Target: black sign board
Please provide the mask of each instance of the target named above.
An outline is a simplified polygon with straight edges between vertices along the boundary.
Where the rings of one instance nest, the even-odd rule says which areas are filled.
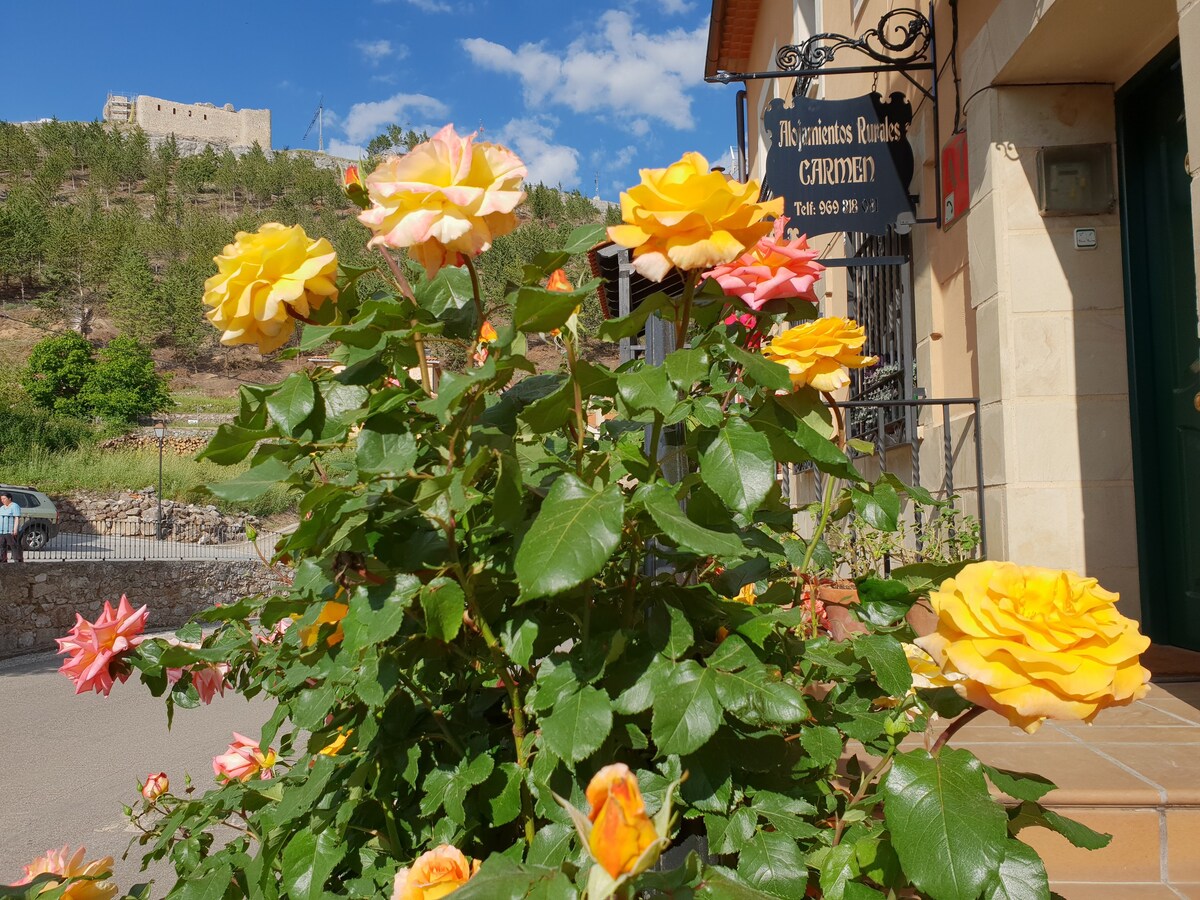
[[[914,214],[908,190],[914,171],[914,155],[906,137],[913,113],[907,98],[897,91],[886,103],[878,93],[842,100],[821,100],[796,97],[788,107],[781,98],[770,101],[762,117],[769,146],[761,198],[784,197],[789,234],[815,235],[840,231],[882,234],[903,214]]]

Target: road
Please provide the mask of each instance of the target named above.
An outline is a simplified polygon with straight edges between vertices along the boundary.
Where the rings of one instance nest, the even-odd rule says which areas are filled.
[[[56,671],[59,661],[53,654],[37,654],[0,662],[0,706],[4,719],[0,737],[0,884],[16,881],[26,863],[53,847],[86,845],[89,858],[113,855],[117,882],[124,890],[151,877],[140,871],[140,849],[134,846],[127,861],[119,859],[135,832],[122,814],[121,805],[141,803],[136,784],[151,772],[166,771],[173,787],[182,787],[186,771],[201,789],[213,784],[211,757],[225,751],[234,730],[256,737],[271,708],[265,701],[249,702],[231,693],[215,699],[209,707],[176,711],[173,729],[168,730],[163,700],[152,697],[134,676],[125,685],[117,684],[107,699],[94,694],[75,696],[70,682]],[[161,897],[172,881],[170,866],[159,863],[149,873],[158,880],[151,896]]]
[[[61,533],[49,542],[45,550],[25,551],[24,556],[26,562],[107,560],[118,561],[166,560],[244,560],[257,558],[254,544],[248,541],[204,545],[190,542],[158,541],[152,537],[134,536],[95,535]],[[262,533],[255,542],[264,556],[269,559],[280,536],[274,533]]]

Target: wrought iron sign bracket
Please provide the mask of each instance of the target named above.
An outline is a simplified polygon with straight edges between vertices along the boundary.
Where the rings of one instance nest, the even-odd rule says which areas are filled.
[[[912,8],[894,9],[884,14],[876,27],[855,36],[832,33],[820,33],[811,36],[801,43],[787,45],[777,50],[774,70],[738,73],[720,72],[706,77],[706,81],[725,84],[779,78],[796,78],[792,98],[805,97],[815,77],[838,75],[898,73],[917,89],[932,105],[934,147],[940,147],[940,134],[936,35],[934,25],[934,4],[930,2],[927,14]],[[746,95],[744,88],[737,95],[739,171],[745,179],[747,166]],[[852,51],[866,56],[871,62],[860,65],[832,65],[841,51]],[[916,223],[941,225],[941,210],[937,209],[934,216],[917,218]],[[935,198],[941,197],[941,166],[934,166]],[[930,72],[930,84],[927,88],[914,77],[914,73]]]

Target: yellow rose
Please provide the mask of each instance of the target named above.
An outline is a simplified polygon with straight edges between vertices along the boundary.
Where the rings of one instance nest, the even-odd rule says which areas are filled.
[[[349,738],[353,733],[353,729],[345,730],[339,729],[337,734],[333,741],[324,747],[319,751],[319,755],[335,756],[343,749]]]
[[[614,879],[634,871],[646,851],[659,841],[653,824],[647,815],[636,777],[625,764],[613,764],[603,768],[593,777],[585,792],[592,811],[588,817],[592,824],[589,840],[591,855]]]
[[[633,268],[651,281],[660,282],[674,266],[685,271],[708,269],[732,261],[772,230],[772,223],[765,217],[782,215],[784,199],[778,198],[762,203],[757,202],[760,186],[752,180],[744,184],[726,178],[722,173],[710,171],[709,162],[699,153],[691,152],[665,169],[641,169],[641,183],[620,195],[623,225],[610,227],[607,234],[616,244],[633,249]]]
[[[837,317],[824,317],[792,328],[776,336],[762,351],[765,358],[785,366],[789,371],[793,385],[798,388],[807,385],[824,392],[830,392],[847,386],[850,381],[847,369],[868,367],[878,362],[878,358],[857,355],[866,340],[864,331],[854,320]]]
[[[348,613],[348,604],[332,600],[325,603],[315,622],[311,625],[304,627],[301,632],[301,644],[306,648],[313,646],[316,642],[322,625],[335,624],[336,628],[325,641],[330,648],[344,640],[344,631],[341,623]]]
[[[368,245],[409,249],[410,256],[424,267],[431,278],[445,265],[461,266],[465,257],[475,257],[489,248],[494,238],[513,231],[517,223],[514,211],[526,196],[520,186],[528,170],[519,158],[504,147],[486,142],[474,143],[474,134],[461,138],[450,124],[403,156],[388,157],[365,179],[371,206],[358,217],[374,234]]]
[[[464,885],[480,868],[480,860],[470,860],[456,848],[448,845],[442,845],[420,856],[411,867],[399,871],[395,879],[392,900],[440,900]]]
[[[749,605],[755,605],[757,597],[754,583],[749,583],[741,588],[737,594],[731,599]]]
[[[939,620],[936,632],[916,641],[934,659],[947,676],[963,676],[953,686],[966,699],[1004,715],[1011,723],[1032,734],[1047,717],[1091,722],[1102,708],[1130,704],[1147,693],[1150,673],[1139,664],[1139,657],[1151,641],[1139,633],[1137,623],[1121,615],[1114,606],[1119,596],[1100,587],[1096,580],[1071,572],[997,562],[968,564],[955,578],[948,579],[929,597]]]
[[[325,238],[311,240],[300,226],[287,227],[277,223],[266,223],[255,233],[239,232],[234,243],[225,247],[221,255],[214,258],[219,272],[205,281],[203,303],[213,308],[205,315],[222,333],[221,342],[227,345],[256,344],[263,354],[285,345],[295,326],[293,314],[306,317],[328,299],[336,299],[338,292],[335,281],[338,263],[336,252]]]

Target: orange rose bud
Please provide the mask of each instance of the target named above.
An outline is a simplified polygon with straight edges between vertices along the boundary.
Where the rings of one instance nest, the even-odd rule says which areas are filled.
[[[485,321],[481,327],[479,339],[481,343],[490,343],[496,341],[498,337],[497,332],[489,321]]]
[[[569,292],[574,290],[574,287],[568,279],[563,269],[556,269],[550,276],[547,285],[547,290],[558,292]]]
[[[591,810],[588,818],[593,823],[589,843],[592,856],[614,879],[633,871],[638,859],[659,840],[653,824],[647,815],[636,777],[625,764],[615,764],[603,768],[594,776],[587,788],[586,794]]]
[[[361,209],[366,209],[371,206],[371,202],[356,165],[349,165],[343,173],[343,190],[347,197]]]

